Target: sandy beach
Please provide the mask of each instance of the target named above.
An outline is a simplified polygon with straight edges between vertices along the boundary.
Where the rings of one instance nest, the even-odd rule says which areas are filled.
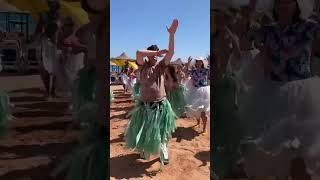
[[[126,148],[125,149],[124,136],[125,129],[129,121],[128,114],[133,107],[134,104],[129,95],[123,93],[122,86],[111,86],[115,97],[111,106],[110,128],[110,176],[111,180],[126,179],[145,180],[149,179],[164,180],[199,180],[197,179],[205,180],[210,178],[210,132],[205,136],[201,135],[196,131],[191,128],[197,121],[190,119],[177,119],[177,129],[169,143],[169,151],[170,163],[165,166],[163,170],[159,172],[160,165],[159,156],[152,156],[149,161],[139,159],[139,154]]]
[[[13,73],[2,73],[0,77],[1,88],[4,88],[10,95],[11,101],[15,106],[12,114],[16,117],[10,122],[10,131],[4,138],[0,140],[0,179],[11,180],[60,180],[64,179],[63,175],[54,179],[49,176],[58,163],[67,155],[71,152],[77,143],[79,135],[79,132],[71,127],[71,115],[65,112],[68,106],[66,102],[59,100],[50,102],[46,101],[42,98],[42,86],[39,75],[16,75]]]

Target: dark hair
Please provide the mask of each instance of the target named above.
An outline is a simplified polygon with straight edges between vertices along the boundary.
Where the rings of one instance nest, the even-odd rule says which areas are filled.
[[[45,30],[45,32],[46,36],[50,38],[56,33],[58,29],[58,25],[55,23],[49,23]]]
[[[298,4],[297,0],[295,0],[296,2],[296,10],[293,16],[293,21],[294,23],[298,22],[302,20],[300,16],[301,15],[301,11]],[[279,19],[279,18],[276,12],[275,7],[277,4],[279,0],[275,0],[274,2],[273,11],[272,10],[274,20],[277,22]]]
[[[88,3],[89,0],[81,0],[81,5],[82,9],[86,11],[87,12],[94,14],[98,14],[101,12],[97,10],[96,10],[91,7],[90,6]]]
[[[195,60],[197,61],[201,61],[202,63],[201,69],[202,68],[204,68],[204,64],[203,60]]]
[[[168,68],[170,75],[175,83],[176,82],[178,81],[177,74],[175,70],[175,67],[171,65],[169,65]]]
[[[152,45],[148,47],[147,50],[154,51],[159,51],[159,49],[157,45]]]

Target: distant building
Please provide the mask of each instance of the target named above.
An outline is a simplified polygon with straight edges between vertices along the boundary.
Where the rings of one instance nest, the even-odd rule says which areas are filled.
[[[1,31],[10,32],[28,33],[28,37],[29,36],[34,33],[35,30],[37,25],[37,23],[35,20],[34,21],[30,15],[24,13],[4,12],[0,12],[0,29]]]
[[[119,66],[114,65],[110,65],[110,72],[120,72],[121,71],[121,67]]]

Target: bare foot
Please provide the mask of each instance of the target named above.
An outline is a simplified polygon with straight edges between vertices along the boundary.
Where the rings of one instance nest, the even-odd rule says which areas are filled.
[[[206,131],[202,131],[201,134],[202,135],[204,136],[208,134],[207,133]]]
[[[193,126],[192,127],[193,130],[197,130],[198,127],[199,129],[200,125],[201,124],[197,124]]]

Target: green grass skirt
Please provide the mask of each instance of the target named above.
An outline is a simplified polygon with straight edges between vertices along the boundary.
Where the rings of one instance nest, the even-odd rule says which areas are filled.
[[[152,154],[158,154],[160,149],[160,143],[168,142],[176,128],[176,120],[177,118],[168,100],[164,100],[158,104],[152,106],[146,105],[142,102],[138,100],[135,107],[131,113],[131,120],[126,131],[125,136],[126,145],[127,147],[144,153],[147,158]]]
[[[215,87],[214,99],[213,103],[214,107],[214,120],[213,127],[214,125],[213,136],[213,147],[212,152],[215,159],[213,166],[213,170],[215,174],[221,178],[224,174],[230,172],[231,169],[239,159],[240,155],[239,150],[241,139],[241,135],[242,135],[238,117],[238,109],[237,98],[239,90],[239,86],[237,78],[232,74],[225,74],[222,79],[220,79]]]
[[[11,116],[10,107],[10,102],[8,94],[5,91],[1,90],[0,91],[0,137],[2,137],[7,133],[8,129],[9,120]]]
[[[67,172],[66,180],[84,180],[103,179],[107,179],[108,161],[108,146],[107,141],[109,136],[107,128],[97,124],[96,118],[98,107],[95,97],[96,89],[96,72],[94,67],[84,67],[79,73],[79,77],[75,84],[74,99],[75,114],[77,119],[81,124],[83,128],[82,130],[84,133],[81,141],[79,145],[59,166],[52,175],[55,176],[65,171]]]
[[[79,147],[75,149],[73,153],[64,160],[57,169],[53,172],[52,176],[56,176],[67,170],[66,180],[88,180],[99,179],[103,180],[107,179],[108,163],[108,145],[107,143],[109,135],[108,134],[108,130],[104,127],[96,125],[88,129],[84,135],[83,141],[80,143]]]
[[[96,101],[95,97],[96,91],[96,79],[97,77],[95,68],[90,66],[82,69],[79,73],[79,78],[75,81],[74,85],[75,84],[73,96],[73,102],[75,118],[76,119],[82,123],[84,120],[86,124],[89,119],[87,115],[96,113]],[[90,114],[85,114],[88,113]]]
[[[173,91],[169,91],[167,94],[167,97],[173,109],[178,117],[180,117],[185,111],[186,103],[184,94],[185,92],[185,87],[182,85],[180,85],[179,89]]]
[[[138,99],[140,96],[140,82],[138,82],[134,85],[133,90],[133,95],[135,99]]]

